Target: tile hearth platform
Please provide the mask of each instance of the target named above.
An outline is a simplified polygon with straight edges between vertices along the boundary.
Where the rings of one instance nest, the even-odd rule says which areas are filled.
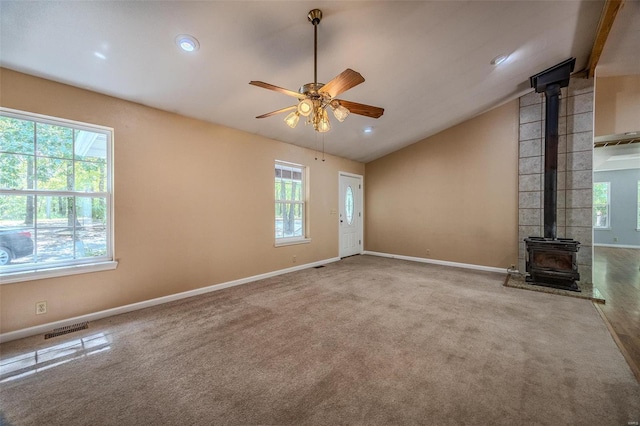
[[[524,277],[520,275],[508,274],[504,284],[507,287],[522,289],[566,296],[585,299],[598,303],[605,304],[605,299],[601,292],[591,283],[578,283],[581,291],[577,292],[536,285],[526,282]]]

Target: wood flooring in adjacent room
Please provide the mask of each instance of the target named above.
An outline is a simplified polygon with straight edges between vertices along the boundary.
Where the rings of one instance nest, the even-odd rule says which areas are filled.
[[[606,304],[596,304],[608,323],[616,341],[638,380],[640,381],[640,249],[604,247],[594,247],[593,283],[602,293],[606,300]]]

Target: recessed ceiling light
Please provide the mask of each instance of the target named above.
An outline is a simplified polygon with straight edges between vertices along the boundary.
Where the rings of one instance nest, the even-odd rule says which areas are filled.
[[[96,51],[95,53],[94,51],[94,56],[95,56],[100,59],[105,60],[106,60],[106,56],[105,55],[101,53]]]
[[[190,35],[185,34],[181,34],[176,37],[176,44],[183,50],[187,52],[193,52],[198,50],[200,46],[198,40],[194,37]]]
[[[368,126],[370,127],[366,127],[363,129],[363,133],[366,134],[371,134],[373,131],[373,127]]]
[[[502,54],[498,56],[497,56],[490,61],[491,64],[496,66],[501,64],[505,62],[509,57],[509,55],[507,54]]]

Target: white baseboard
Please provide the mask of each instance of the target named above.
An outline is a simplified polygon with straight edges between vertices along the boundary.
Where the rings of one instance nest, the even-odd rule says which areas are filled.
[[[54,329],[82,322],[87,322],[138,310],[178,300],[203,294],[264,279],[292,272],[323,265],[334,262],[339,261],[340,257],[336,257],[275,271],[218,284],[148,300],[88,314],[35,326],[6,333],[0,334],[0,343],[6,342],[44,333],[48,332]]]
[[[416,262],[434,264],[453,267],[501,273],[507,274],[507,268],[500,268],[454,262],[424,258],[407,256],[376,252],[369,251],[365,251],[364,254],[369,255],[391,258],[412,261]]]
[[[631,245],[611,244],[598,244],[594,243],[593,246],[596,247],[606,247],[619,248],[623,248],[640,249],[640,246],[636,245]]]

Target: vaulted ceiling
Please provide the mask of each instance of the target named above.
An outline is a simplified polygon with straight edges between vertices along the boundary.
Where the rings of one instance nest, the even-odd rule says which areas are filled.
[[[34,1],[0,1],[0,66],[12,69],[313,149],[324,147],[328,153],[366,162],[418,141],[530,91],[528,77],[571,57],[577,57],[576,70],[586,67],[604,1],[354,1],[332,2],[284,1],[175,1],[163,2],[131,1],[40,2]],[[360,72],[367,80],[339,97],[385,108],[384,115],[377,120],[352,114],[341,124],[331,117],[333,129],[321,135],[301,123],[293,130],[283,123],[284,114],[258,120],[255,116],[291,105],[293,98],[247,84],[252,80],[260,80],[295,91],[302,85],[313,81],[313,27],[307,20],[308,11],[320,7],[324,16],[318,27],[318,80],[325,83],[348,67]],[[180,34],[191,34],[199,40],[200,49],[189,53],[179,50],[174,39]],[[491,65],[492,58],[509,53],[509,58],[500,66]],[[362,131],[372,126],[372,133]]]

